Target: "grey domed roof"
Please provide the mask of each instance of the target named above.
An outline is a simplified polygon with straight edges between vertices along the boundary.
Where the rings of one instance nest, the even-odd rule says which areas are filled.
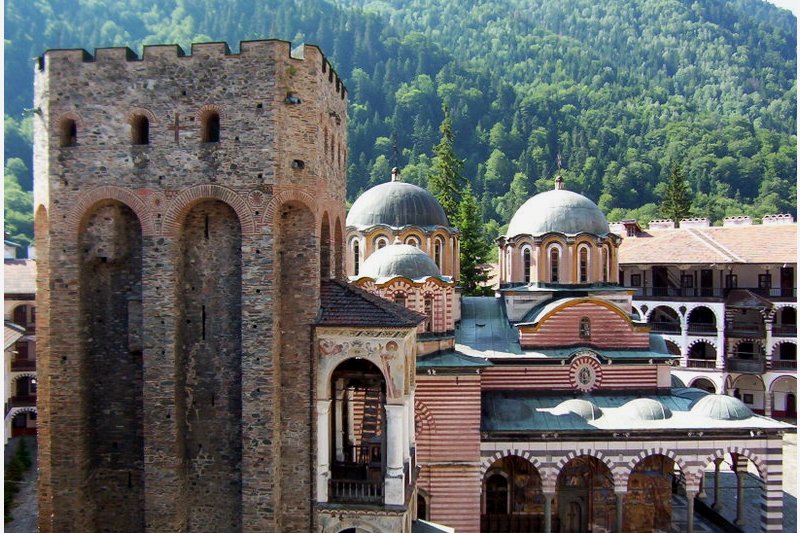
[[[419,249],[413,246],[405,244],[392,244],[376,251],[365,260],[359,272],[359,277],[369,277],[374,279],[401,276],[413,279],[417,279],[430,276],[441,277],[438,267],[430,257]]]
[[[592,421],[602,416],[602,411],[600,408],[590,401],[582,399],[571,399],[562,402],[552,410],[553,414],[560,415],[572,413],[576,414],[587,420]]]
[[[703,416],[718,420],[743,420],[753,416],[752,411],[740,400],[734,397],[721,394],[709,394],[695,401],[690,412]]]
[[[449,227],[448,219],[442,207],[433,195],[424,189],[415,185],[398,181],[394,181],[378,185],[364,192],[353,204],[346,218],[346,225],[358,228],[364,228],[382,224],[394,227],[401,227],[411,225],[424,227],[437,226]]]
[[[609,226],[605,216],[595,203],[584,196],[571,191],[555,189],[536,195],[529,199],[519,208],[511,219],[507,233],[508,238],[523,234],[540,235],[551,232],[570,234],[586,233],[602,236],[609,233]]]
[[[636,420],[660,420],[670,418],[672,414],[671,410],[660,402],[656,400],[648,398],[640,398],[629,401],[622,406],[622,411],[629,417]]]

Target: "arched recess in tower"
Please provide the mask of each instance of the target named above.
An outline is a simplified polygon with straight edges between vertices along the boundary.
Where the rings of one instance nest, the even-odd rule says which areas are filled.
[[[241,531],[241,383],[241,285],[242,267],[240,222],[234,210],[222,201],[206,200],[193,206],[183,220],[179,242],[180,249],[177,273],[177,308],[181,314],[177,317],[176,406],[180,453],[184,461],[185,485],[189,531]]]
[[[94,522],[99,528],[142,530],[144,526],[144,503],[143,480],[144,458],[143,444],[142,287],[142,235],[140,222],[132,210],[121,202],[108,200],[94,205],[83,219],[79,233],[80,301],[82,358],[81,371],[84,394],[82,404],[83,425],[86,429],[86,471],[88,498],[94,511]]]
[[[285,531],[310,530],[309,518],[314,513],[308,496],[312,480],[311,450],[313,421],[311,409],[314,363],[309,355],[312,338],[310,325],[313,321],[319,308],[320,248],[316,217],[307,206],[297,201],[290,201],[279,206],[274,230],[277,286],[274,292],[275,309],[274,332],[275,359],[273,364],[280,373],[276,380],[279,385],[278,401],[273,403],[273,415],[279,422],[279,450],[275,452],[280,458],[280,486],[278,527]]]

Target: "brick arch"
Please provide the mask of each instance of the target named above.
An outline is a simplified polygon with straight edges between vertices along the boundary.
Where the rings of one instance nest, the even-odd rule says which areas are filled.
[[[435,419],[426,404],[419,400],[415,398],[415,404],[414,408],[415,414],[415,419],[418,418],[424,423],[425,423],[430,430],[431,434],[437,433],[437,427]]]
[[[627,466],[628,470],[628,474],[632,473],[636,466],[641,462],[648,457],[656,455],[661,455],[669,458],[680,467],[682,473],[686,476],[689,472],[689,467],[684,459],[681,457],[673,450],[660,447],[657,448],[653,447],[641,451],[629,461]]]
[[[345,530],[354,528],[358,531],[364,531],[368,533],[380,533],[380,530],[376,528],[374,524],[370,523],[367,518],[357,517],[349,517],[336,520],[324,527],[323,533],[338,533]]]
[[[218,114],[220,121],[227,118],[225,114],[224,109],[220,105],[214,104],[205,104],[199,108],[195,114],[195,120],[198,124],[209,114],[213,112]]]
[[[587,456],[596,458],[605,464],[612,473],[615,469],[615,465],[613,461],[604,455],[601,451],[591,448],[581,449],[570,451],[556,463],[556,469],[559,473],[567,463],[571,460],[581,456]]]
[[[783,374],[776,377],[770,381],[768,386],[768,390],[770,394],[774,393],[774,389],[777,383],[785,380],[794,381],[795,383],[795,392],[796,390],[797,379],[795,375],[787,374]]]
[[[26,406],[24,407],[15,407],[11,408],[6,416],[7,420],[12,420],[16,415],[24,413],[38,413],[37,406]]]
[[[148,120],[151,125],[159,123],[157,117],[149,108],[135,107],[129,110],[126,115],[126,119],[128,123],[132,123],[134,119],[138,116],[145,116]]]
[[[664,308],[668,309],[672,311],[677,315],[679,322],[683,328],[684,316],[679,309],[670,305],[666,303],[660,302],[659,304],[647,310],[646,314],[642,315],[643,321],[649,322],[652,315],[657,309]]]
[[[792,344],[797,345],[797,337],[787,338],[778,340],[773,342],[770,349],[769,353],[774,359],[776,348],[783,344]]]
[[[316,216],[316,202],[313,196],[305,192],[294,189],[280,192],[272,198],[265,210],[263,218],[264,224],[271,226],[274,221],[274,216],[280,206],[286,203],[294,201],[302,203]]]
[[[693,312],[700,309],[706,309],[711,312],[714,317],[715,321],[715,325],[718,327],[725,322],[724,319],[724,314],[720,313],[716,310],[708,305],[700,304],[688,306],[685,314],[687,325]]]
[[[55,122],[55,126],[60,129],[63,123],[67,120],[73,120],[78,128],[84,127],[84,122],[81,116],[77,112],[73,111],[68,111],[61,114]]]
[[[170,202],[164,214],[162,225],[162,234],[169,235],[176,237],[179,233],[182,219],[194,205],[205,200],[219,200],[231,207],[238,216],[241,227],[242,235],[250,235],[256,233],[256,223],[253,215],[244,198],[231,189],[218,185],[207,184],[194,186],[183,190],[174,198]]]
[[[762,481],[767,482],[768,480],[767,462],[747,448],[738,446],[728,446],[723,448],[718,449],[702,458],[701,456],[701,463],[690,473],[694,477],[701,478],[707,465],[716,459],[720,459],[729,453],[735,453],[743,456],[754,463],[761,477]]]
[[[708,340],[709,339],[696,339],[686,345],[686,354],[688,355],[690,352],[692,347],[697,344],[702,343],[703,343],[707,344],[711,346],[716,350],[717,348],[716,342]]]
[[[36,378],[36,373],[34,372],[23,372],[15,375],[12,375],[11,379],[11,383],[13,383],[22,378]]]
[[[764,349],[765,349],[764,343],[761,339],[755,338],[738,338],[731,344],[731,348],[735,350],[739,345],[743,343],[748,342],[752,343],[754,346],[757,345]]]
[[[70,235],[77,237],[81,222],[86,215],[94,205],[102,201],[115,200],[125,205],[133,211],[137,217],[144,237],[156,235],[156,229],[152,214],[142,199],[130,190],[110,185],[96,188],[80,196],[67,216],[66,227]]]
[[[480,471],[482,479],[484,477],[491,466],[497,461],[506,457],[513,456],[519,457],[529,462],[538,470],[543,482],[547,474],[543,470],[543,466],[537,457],[531,451],[523,450],[504,449],[493,454],[482,458]]]

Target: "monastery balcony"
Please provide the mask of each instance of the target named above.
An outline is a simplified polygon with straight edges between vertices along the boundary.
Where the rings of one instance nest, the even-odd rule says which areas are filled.
[[[712,370],[716,368],[716,359],[686,359],[686,365],[688,368],[705,369],[710,369]]]
[[[383,504],[383,492],[384,486],[382,481],[378,482],[367,480],[332,479],[329,481],[328,496],[330,502],[343,503],[378,504]]]
[[[646,287],[633,287],[636,291],[633,299],[678,300],[693,300],[720,301],[727,297],[732,288],[708,288],[656,287],[650,286]],[[775,300],[792,300],[796,298],[797,291],[794,287],[790,289],[777,287],[770,288],[750,287],[738,287],[738,289],[744,289],[763,297]]]
[[[24,359],[17,360],[11,360],[11,372],[36,371],[36,360]]]
[[[763,359],[756,359],[733,357],[726,358],[726,369],[731,372],[735,372],[753,374],[763,374],[765,371],[766,361]]]
[[[681,327],[680,323],[676,322],[663,322],[653,321],[646,324],[650,326],[653,333],[659,333],[679,335],[681,332]]]
[[[773,326],[772,332],[774,336],[783,337],[795,337],[797,334],[797,329],[796,325],[782,325],[780,326]]]
[[[8,405],[9,409],[17,407],[35,407],[37,399],[36,395],[17,395],[11,397]]]
[[[688,326],[688,335],[713,336],[717,336],[717,328],[716,324],[708,323],[690,323]]]
[[[761,338],[765,337],[766,333],[765,327],[763,323],[745,323],[727,322],[725,330],[725,334],[729,337],[754,337]]]
[[[773,359],[770,364],[770,370],[787,371],[796,372],[797,368],[797,360],[779,360]]]

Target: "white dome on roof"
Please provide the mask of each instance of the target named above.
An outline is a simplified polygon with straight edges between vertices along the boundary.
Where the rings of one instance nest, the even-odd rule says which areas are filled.
[[[671,410],[660,402],[656,400],[648,398],[639,398],[630,401],[623,405],[621,410],[629,417],[636,420],[661,420],[669,418],[672,416]]]
[[[393,181],[381,184],[369,189],[356,199],[348,213],[346,220],[346,226],[361,229],[379,225],[385,225],[397,228],[411,225],[422,227],[442,226],[449,227],[448,219],[442,207],[433,195],[426,190],[416,185],[399,181]]]
[[[518,235],[529,234],[535,236],[553,232],[571,235],[586,233],[601,236],[607,235],[610,231],[606,217],[595,203],[583,195],[563,189],[554,189],[534,196],[526,201],[516,212],[510,222],[506,236],[513,237]]]
[[[568,414],[572,413],[582,417],[586,420],[592,421],[601,417],[603,413],[600,408],[590,401],[583,399],[571,399],[562,402],[552,410],[553,414],[560,415]]]
[[[375,279],[401,276],[411,279],[417,279],[425,277],[441,277],[438,267],[431,258],[417,247],[405,244],[391,244],[376,251],[365,260],[359,273],[359,277],[369,277]]]
[[[691,408],[691,412],[703,416],[718,420],[743,420],[753,416],[753,412],[740,400],[734,397],[722,394],[709,394],[695,401]]]

